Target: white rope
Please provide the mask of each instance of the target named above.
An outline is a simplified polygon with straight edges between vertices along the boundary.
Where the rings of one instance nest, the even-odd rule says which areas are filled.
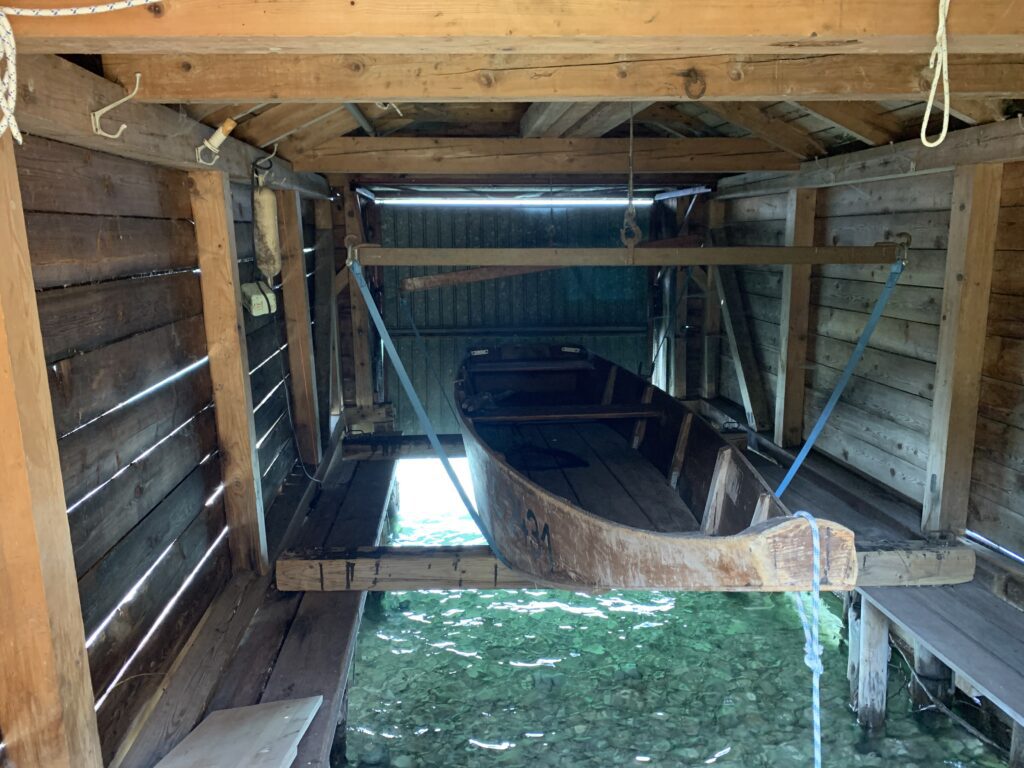
[[[802,594],[793,593],[805,637],[805,663],[812,673],[812,702],[813,762],[814,768],[822,768],[821,716],[820,681],[823,671],[821,655],[823,650],[819,637],[820,621],[821,553],[819,528],[815,517],[806,511],[796,511],[793,516],[803,518],[808,521],[812,538],[812,580],[810,598],[810,618],[805,608]]]
[[[933,71],[933,77],[926,108],[922,121],[920,136],[922,144],[929,148],[934,148],[942,144],[948,134],[950,114],[950,96],[948,62],[947,20],[950,0],[939,0],[938,21],[936,36],[936,43],[931,54],[930,66]],[[940,80],[943,87],[943,118],[941,131],[937,139],[933,141],[927,137],[927,130],[929,121],[934,105]]]
[[[88,6],[49,9],[0,7],[0,63],[6,62],[6,66],[0,82],[0,138],[10,129],[13,138],[20,144],[22,137],[15,118],[15,113],[17,94],[17,73],[16,46],[13,31],[8,17],[13,16],[40,17],[61,17],[100,14],[153,4],[162,0],[119,0],[117,1]]]

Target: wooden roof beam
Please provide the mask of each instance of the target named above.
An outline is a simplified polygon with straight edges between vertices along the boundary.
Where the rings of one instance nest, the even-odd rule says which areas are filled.
[[[347,109],[339,107],[324,118],[295,131],[288,136],[279,144],[278,154],[284,158],[291,159],[308,153],[328,140],[354,132],[360,127],[356,119]]]
[[[734,103],[721,102],[704,104],[705,108],[729,122],[746,130],[776,147],[801,159],[808,159],[828,155],[827,149],[807,132],[780,119],[769,117],[758,104],[738,102]]]
[[[161,103],[198,102],[228,103],[277,102],[371,103],[376,102],[526,102],[691,101],[687,88],[702,101],[855,100],[924,99],[930,85],[928,55],[827,53],[822,55],[789,54],[685,56],[673,50],[672,55],[588,54],[527,55],[493,54],[369,54],[272,56],[231,54],[104,55],[104,72],[124,85],[133,86],[136,71],[143,75],[137,101]],[[1013,56],[950,55],[951,89],[959,98],[1019,98],[1024,96],[1024,42]],[[102,17],[109,21],[121,16],[116,14]]]
[[[172,108],[130,101],[118,107],[113,117],[129,126],[118,141],[112,141],[93,133],[89,113],[100,105],[109,104],[125,96],[121,87],[57,56],[20,56],[19,61],[17,119],[23,132],[71,144],[159,165],[186,170],[209,169],[196,161],[195,148],[212,134],[211,128]],[[216,169],[227,174],[236,181],[248,182],[251,178],[251,165],[254,160],[265,157],[266,153],[230,136],[222,146]],[[307,195],[327,195],[329,191],[326,181],[319,177],[295,173],[290,164],[276,157],[266,181],[271,187],[295,189]]]
[[[934,148],[925,148],[917,137],[893,145],[868,149],[858,152],[802,163],[799,172],[783,174],[754,174],[723,178],[719,181],[716,196],[720,199],[777,193],[800,187],[827,187],[897,178],[918,174],[948,172],[957,166],[1024,161],[1024,133],[1014,119],[951,131],[941,146]]]
[[[1006,120],[1006,104],[1004,99],[974,99],[953,97],[950,101],[950,110],[952,115],[972,125],[977,125]]]
[[[631,115],[635,115],[650,106],[653,102],[609,102],[600,104],[590,113],[563,135],[570,137],[601,137],[623,124],[629,121]]]
[[[552,5],[548,0],[522,0],[514,4],[491,3],[469,4],[456,0],[440,0],[430,3],[351,3],[326,5],[320,0],[239,0],[217,4],[204,0],[177,0],[172,4],[139,8],[105,15],[61,18],[16,17],[11,20],[21,53],[183,52],[396,52],[412,50],[443,52],[499,51],[530,53],[572,52],[621,53],[678,51],[692,54],[718,52],[753,54],[776,53],[782,48],[813,52],[841,50],[855,54],[883,51],[929,53],[935,44],[935,0],[907,0],[898,4],[856,0],[792,0],[786,3],[759,3],[752,13],[750,0],[646,0],[639,5],[621,0],[593,0],[589,3]],[[1012,53],[1024,48],[1024,17],[1016,0],[977,0],[952,5],[949,14],[951,52]],[[47,7],[48,0],[26,0],[26,7]]]
[[[328,141],[304,155],[292,158],[297,169],[336,173],[471,174],[493,175],[512,174],[583,174],[606,173],[627,173],[628,139],[516,139],[377,138],[343,137]],[[635,142],[634,167],[636,173],[723,173],[759,170],[794,170],[798,167],[795,159],[758,139],[707,138],[703,139],[640,139]]]
[[[868,102],[835,102],[831,101],[813,102],[802,101],[799,105],[837,127],[849,133],[868,145],[874,146],[883,145],[903,138],[907,131],[902,122],[889,113],[884,112],[878,105]]]
[[[276,104],[260,114],[241,124],[234,130],[234,136],[255,146],[266,147],[281,141],[300,130],[317,123],[339,111],[346,108],[342,105],[312,104]]]

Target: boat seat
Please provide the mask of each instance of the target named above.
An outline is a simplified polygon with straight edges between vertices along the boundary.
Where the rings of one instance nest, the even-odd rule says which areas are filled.
[[[635,404],[585,405],[510,406],[498,408],[487,408],[475,413],[466,414],[477,424],[522,423],[591,421],[630,419],[662,418],[665,414],[662,410],[648,404],[636,403]]]

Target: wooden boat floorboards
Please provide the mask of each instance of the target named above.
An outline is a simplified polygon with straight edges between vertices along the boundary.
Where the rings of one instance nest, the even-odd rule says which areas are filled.
[[[639,588],[776,591],[809,589],[812,569],[810,524],[792,517],[744,455],[685,403],[657,390],[633,373],[576,347],[529,346],[470,351],[458,376],[455,393],[480,516],[496,554],[503,564],[547,584],[583,589]],[[824,519],[820,522],[823,589],[850,589],[857,581],[857,561],[852,530]]]

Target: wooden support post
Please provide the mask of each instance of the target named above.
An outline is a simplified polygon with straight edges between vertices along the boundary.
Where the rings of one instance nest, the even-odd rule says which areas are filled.
[[[314,355],[321,449],[325,449],[330,442],[332,409],[335,387],[339,386],[337,356],[337,324],[336,295],[334,289],[335,269],[335,247],[333,233],[332,207],[329,200],[314,200],[315,235],[314,298],[313,316],[314,320]]]
[[[848,660],[847,673],[849,687],[851,708],[856,711],[858,707],[859,667],[861,636],[860,606],[862,599],[857,592],[851,592],[848,600],[847,615]]]
[[[714,269],[707,268],[702,327],[702,371],[701,394],[704,399],[715,399],[718,395],[718,388],[720,364],[721,301],[718,289],[717,276]],[[707,217],[708,237],[711,244],[719,241],[715,231],[724,226],[725,208],[723,201],[710,200],[707,206]]]
[[[254,570],[263,575],[269,568],[260,472],[258,467],[248,356],[240,296],[240,286],[229,182],[225,175],[215,171],[197,171],[189,173],[192,208],[197,240],[204,316],[223,478],[225,512],[230,531],[229,543],[234,571]]]
[[[1012,730],[1008,768],[1024,768],[1024,724],[1018,722],[1014,722]]]
[[[945,276],[922,523],[925,532],[964,532],[967,520],[976,427],[1002,181],[1002,164],[959,167],[955,172]]]
[[[0,428],[5,436],[0,442],[2,532],[0,536],[0,603],[3,607],[3,639],[0,643],[0,722],[11,765],[100,768],[102,762],[62,479],[51,403],[13,143],[9,133],[0,138],[0,242],[4,243],[4,276],[0,283]]]
[[[919,641],[915,641],[914,648],[914,676],[911,681],[910,692],[912,702],[918,707],[929,706],[934,699],[945,705],[951,702],[953,691],[953,682],[951,669],[935,656]]]
[[[687,329],[689,305],[689,289],[688,268],[678,266],[674,271],[674,288],[669,331],[672,354],[671,361],[670,394],[678,398],[688,397],[687,381],[688,341]]]
[[[729,344],[734,371],[737,378],[748,423],[755,431],[760,431],[769,425],[769,410],[759,366],[756,358],[738,282],[732,267],[713,267],[714,278],[721,295],[722,318]]]
[[[373,371],[370,338],[370,324],[367,306],[358,285],[355,280],[349,280],[352,344],[354,367],[355,389],[357,407],[372,407],[374,403]],[[360,244],[366,242],[358,201],[351,188],[347,186],[343,189],[344,201],[346,238],[354,236]]]
[[[318,466],[321,455],[321,441],[308,288],[303,240],[300,199],[295,192],[277,191],[277,195],[282,264],[281,270],[284,317],[288,344],[287,348],[290,370],[290,386],[292,398],[291,416],[300,458],[307,465]]]
[[[780,321],[780,345],[775,409],[774,442],[783,447],[797,446],[802,442],[810,295],[811,265],[789,264],[782,267],[782,295]],[[812,246],[814,240],[816,189],[796,189],[789,192],[788,199],[786,229],[786,246]]]
[[[858,661],[859,679],[857,701],[858,722],[865,728],[876,729],[884,723],[886,710],[887,688],[887,670],[889,655],[889,620],[872,602],[862,597],[861,608],[860,652]]]

